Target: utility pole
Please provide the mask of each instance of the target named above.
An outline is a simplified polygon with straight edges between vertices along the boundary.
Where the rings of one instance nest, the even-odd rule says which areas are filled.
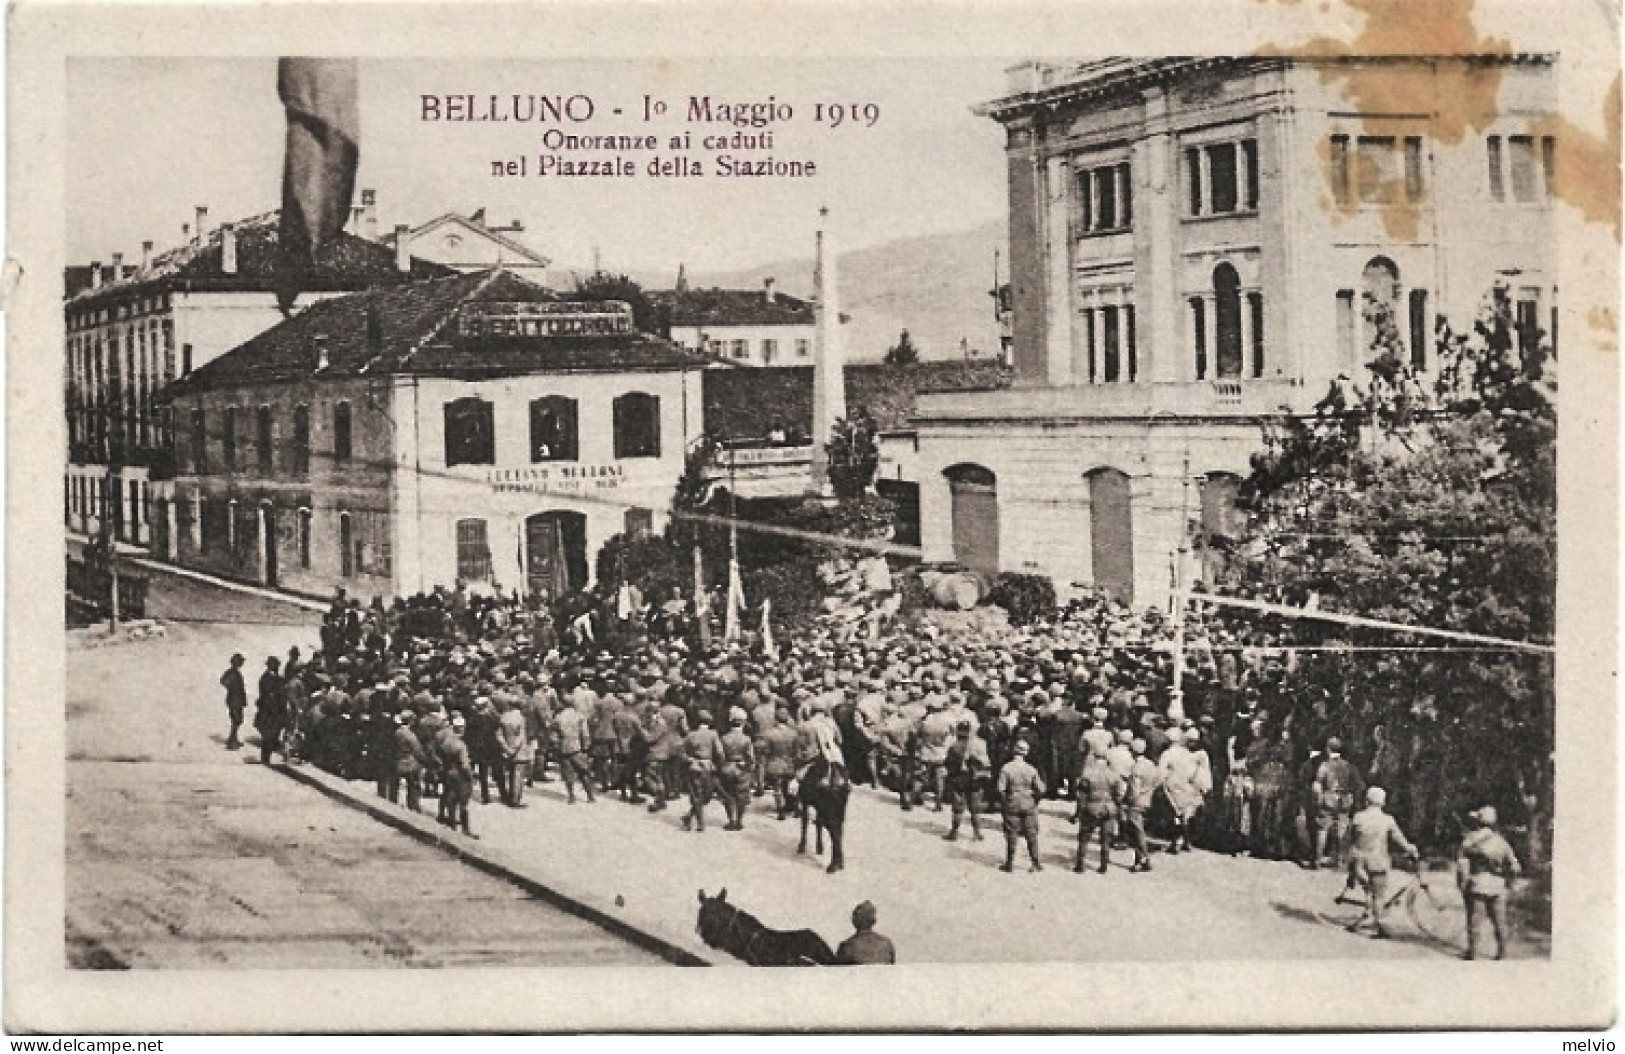
[[[1188,448],[1183,460],[1181,508],[1180,541],[1175,557],[1173,572],[1173,598],[1174,644],[1171,697],[1168,717],[1175,722],[1185,717],[1183,689],[1186,637],[1186,597],[1185,566],[1189,550],[1189,523],[1190,462]]]

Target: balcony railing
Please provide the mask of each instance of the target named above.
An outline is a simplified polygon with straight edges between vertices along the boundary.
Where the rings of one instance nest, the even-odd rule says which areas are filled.
[[[1305,411],[1314,396],[1307,397],[1303,385],[1292,379],[1254,379],[1027,387],[975,392],[920,393],[916,408],[917,419],[981,419],[1055,417],[1153,418],[1158,417],[1246,417]]]

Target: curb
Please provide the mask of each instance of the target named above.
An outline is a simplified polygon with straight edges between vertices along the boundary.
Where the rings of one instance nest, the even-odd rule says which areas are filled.
[[[573,916],[592,923],[676,966],[712,966],[713,962],[690,947],[638,927],[587,902],[584,898],[560,891],[498,859],[499,852],[473,844],[459,836],[447,836],[434,820],[423,819],[378,800],[352,792],[346,784],[333,782],[335,778],[306,765],[292,766],[284,763],[268,766],[274,771],[361,812],[418,841],[442,851],[481,872],[514,885],[533,896]]]

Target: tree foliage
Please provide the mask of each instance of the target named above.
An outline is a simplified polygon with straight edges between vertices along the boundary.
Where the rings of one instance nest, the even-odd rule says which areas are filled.
[[[900,333],[897,343],[887,350],[884,359],[884,363],[889,366],[909,366],[918,363],[920,359],[918,350],[914,344],[907,329],[903,329]]]
[[[1537,644],[1554,640],[1556,569],[1555,385],[1545,333],[1520,333],[1505,288],[1495,288],[1467,332],[1439,320],[1431,378],[1413,368],[1389,319],[1371,315],[1376,335],[1363,384],[1334,385],[1312,415],[1272,425],[1240,499],[1250,513],[1249,531],[1230,556],[1223,583],[1229,591],[1415,626],[1436,627]],[[1448,842],[1459,833],[1455,818],[1476,805],[1495,803],[1515,827],[1527,828],[1528,854],[1543,862],[1551,815],[1553,671],[1549,655],[1517,650],[1448,650],[1431,638],[1299,620],[1289,628],[1294,643],[1357,645],[1372,651],[1302,653],[1296,681],[1305,693],[1298,707],[1318,730],[1370,743],[1379,724],[1407,758],[1396,805],[1425,841]]]
[[[632,309],[634,325],[639,331],[665,337],[670,336],[670,322],[669,313],[650,299],[638,283],[624,274],[618,275],[603,271],[598,271],[584,278],[577,277],[574,295],[581,300],[616,300],[628,303]]]
[[[860,498],[869,491],[879,467],[878,426],[868,413],[861,408],[852,414],[836,422],[825,448],[831,487],[837,499],[850,500]]]

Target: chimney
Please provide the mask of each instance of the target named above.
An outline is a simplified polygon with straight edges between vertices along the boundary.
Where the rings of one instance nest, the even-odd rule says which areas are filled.
[[[394,229],[395,233],[395,264],[396,270],[403,273],[410,272],[411,268],[411,259],[410,246],[407,236],[409,228],[406,224],[397,224]]]
[[[361,223],[360,232],[363,237],[376,242],[378,238],[378,222],[375,189],[362,189],[361,194]]]
[[[151,265],[151,253],[155,243],[149,239],[142,242],[142,257],[141,268],[143,272],[149,270]]]
[[[182,242],[188,242],[191,240],[191,224],[182,224]]]
[[[103,269],[100,261],[94,261],[90,264],[91,280],[91,289],[99,288],[103,282]]]
[[[316,353],[316,370],[320,371],[328,368],[330,364],[329,353],[326,334],[318,333],[313,336]]]
[[[196,207],[196,225],[195,238],[200,244],[206,235],[208,212],[208,207],[200,205]]]
[[[123,254],[120,252],[116,252],[111,255],[110,281],[117,282],[123,278],[123,264],[122,266]]]
[[[766,302],[770,304],[776,303],[775,278],[767,276],[764,280],[764,293]]]
[[[222,256],[221,268],[223,274],[234,275],[238,273],[238,246],[234,227],[231,223],[221,224]]]

